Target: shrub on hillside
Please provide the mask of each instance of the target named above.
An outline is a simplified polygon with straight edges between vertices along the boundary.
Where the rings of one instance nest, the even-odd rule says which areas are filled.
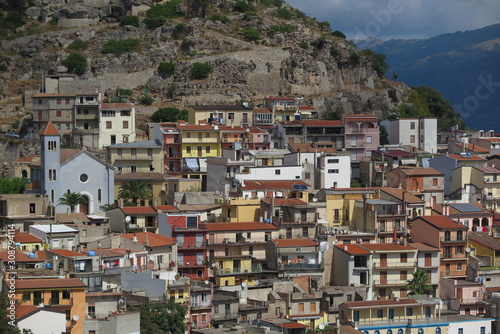
[[[84,74],[86,72],[87,64],[87,60],[85,56],[79,53],[72,53],[66,58],[62,61],[62,64],[67,67],[69,72],[73,72],[80,75]]]
[[[75,39],[68,47],[68,49],[80,51],[87,49],[89,45],[89,42],[81,40],[82,39]]]
[[[191,71],[191,75],[196,79],[203,79],[207,78],[214,68],[208,63],[198,63],[198,62],[193,64]]]
[[[102,49],[102,53],[106,54],[107,53],[112,53],[116,56],[119,56],[126,52],[129,52],[135,50],[140,43],[140,39],[128,39],[122,40],[110,39],[109,41],[104,44]]]
[[[136,16],[125,16],[121,18],[120,22],[120,26],[125,26],[129,25],[130,26],[139,27],[139,18]]]
[[[158,73],[162,78],[166,78],[170,76],[174,73],[175,69],[175,64],[174,64],[170,62],[161,62],[159,66],[158,67]]]
[[[214,14],[210,16],[210,20],[215,22],[220,21],[220,22],[225,24],[225,23],[229,22],[229,18],[227,16],[218,14]]]

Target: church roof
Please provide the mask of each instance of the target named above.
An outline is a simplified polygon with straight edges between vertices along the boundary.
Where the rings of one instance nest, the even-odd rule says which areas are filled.
[[[59,133],[51,121],[49,121],[45,127],[40,131],[40,135],[50,135],[54,136],[55,135],[59,136],[60,135]]]

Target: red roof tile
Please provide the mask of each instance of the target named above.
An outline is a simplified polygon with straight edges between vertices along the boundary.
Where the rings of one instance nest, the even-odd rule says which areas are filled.
[[[40,131],[39,135],[46,135],[57,136],[61,135],[59,133],[51,121],[49,121],[45,127]]]
[[[150,206],[136,206],[138,207],[132,206],[128,206],[120,208],[122,211],[127,214],[155,214],[157,213],[154,207]]]
[[[27,156],[19,158],[20,159],[15,160],[15,162],[31,162],[36,159],[38,160],[42,157],[40,155],[32,154]]]
[[[179,209],[171,205],[158,205],[154,207],[156,210],[167,211],[179,211]]]
[[[440,251],[439,248],[434,247],[423,243],[409,243],[409,246],[414,248],[420,251],[436,251],[436,252]]]
[[[401,245],[389,243],[385,243],[371,244],[366,243],[359,246],[372,251],[396,251],[415,250],[415,248],[408,246]]]
[[[16,233],[14,237],[14,241],[16,242],[23,243],[41,243],[42,241],[41,239],[37,237],[27,233]]]
[[[130,103],[102,103],[101,106],[101,110],[123,109],[132,109],[133,107],[134,106]]]
[[[294,322],[290,322],[292,323],[277,324],[277,326],[278,326],[290,329],[307,328],[308,326],[306,325]]]
[[[182,131],[217,131],[219,130],[214,128],[216,127],[209,125],[191,125],[187,124],[185,125],[179,124],[178,129]]]
[[[281,180],[277,181],[269,180],[261,180],[257,181],[253,180],[244,180],[245,187],[240,187],[244,190],[294,190],[293,185],[304,185],[309,186],[308,184],[302,181],[296,180]]]
[[[453,154],[451,154],[447,155],[451,158],[458,160],[485,160],[484,158],[477,156],[471,155],[473,156],[464,156]]]
[[[157,234],[149,232],[141,232],[137,233],[120,234],[121,236],[130,240],[133,240],[134,236],[137,238],[137,242],[144,245],[148,242],[148,246],[152,247],[167,246],[176,244],[175,238],[174,239]]]
[[[31,258],[25,253],[21,251],[17,250],[16,249],[15,257],[15,261],[18,262],[40,262],[43,260],[37,257]],[[0,251],[0,259],[7,263],[8,259],[8,252],[6,251]]]
[[[403,174],[408,175],[417,175],[415,176],[423,175],[421,176],[430,175],[444,175],[443,173],[433,168],[429,167],[408,167],[402,166],[398,168]]]
[[[311,247],[318,246],[318,244],[312,240],[305,238],[301,238],[303,239],[274,239],[273,241],[276,245],[278,247]]]
[[[41,310],[46,310],[50,311],[50,309],[48,308],[42,308],[37,306],[33,306],[17,305],[15,311],[15,315],[18,320],[30,314],[37,312]]]
[[[77,288],[86,288],[86,285],[78,278],[63,278],[59,279],[18,279],[16,282],[16,289],[31,289],[52,288],[68,288],[72,287]]]
[[[257,222],[237,222],[235,223],[206,223],[206,227],[208,231],[237,231],[258,230],[276,230],[279,228],[272,224],[263,223]]]
[[[464,226],[445,216],[439,215],[435,215],[431,216],[421,216],[416,218],[412,220],[413,224],[415,224],[415,222],[420,221],[426,222],[431,225],[439,229],[458,229],[467,230],[469,229],[465,226]]]
[[[466,143],[466,149],[471,150],[478,153],[489,153],[489,150],[476,145]],[[457,146],[461,147],[464,145],[461,143],[457,143]]]
[[[70,250],[60,249],[51,249],[47,251],[60,255],[61,256],[68,257],[87,256],[87,254],[83,253],[75,252]]]
[[[499,251],[500,249],[500,241],[499,241],[495,239],[487,233],[485,232],[468,232],[469,242],[478,243],[491,250]]]
[[[272,113],[270,109],[266,108],[254,108],[253,111],[255,113]]]
[[[342,126],[342,121],[338,120],[302,120],[302,123],[306,126],[322,126],[326,127],[333,126]]]
[[[356,244],[343,244],[341,245],[336,245],[337,248],[341,249],[349,254],[354,255],[369,255],[372,253]]]
[[[495,167],[473,167],[476,169],[480,171],[485,174],[500,174],[500,170]]]
[[[398,188],[385,187],[381,187],[380,190],[393,197],[402,201],[404,197],[405,202],[411,204],[423,203],[425,202],[421,199],[409,193],[402,189]],[[403,195],[404,192],[404,196]]]

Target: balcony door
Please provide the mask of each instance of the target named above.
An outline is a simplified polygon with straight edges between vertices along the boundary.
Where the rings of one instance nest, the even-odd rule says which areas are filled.
[[[383,267],[387,267],[387,254],[380,254],[380,266]]]

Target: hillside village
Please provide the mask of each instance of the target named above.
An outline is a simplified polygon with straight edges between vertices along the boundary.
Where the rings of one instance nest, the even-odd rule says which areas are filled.
[[[499,279],[500,217],[496,209],[500,193],[499,164],[500,137],[491,131],[470,132],[453,129],[437,132],[437,118],[401,118],[380,122],[373,113],[344,115],[340,120],[318,120],[318,109],[297,98],[266,96],[259,105],[190,105],[186,121],[149,124],[146,133],[136,132],[136,106],[128,102],[108,103],[99,92],[64,93],[65,77],[48,76],[42,91],[32,96],[33,128],[24,140],[40,142],[40,154],[27,155],[14,162],[14,175],[30,181],[24,194],[0,194],[1,253],[4,292],[9,292],[10,280],[15,278],[16,326],[37,333],[139,333],[144,326],[137,306],[172,301],[186,308],[185,333],[497,333]],[[390,144],[380,145],[380,128],[383,124]]]

